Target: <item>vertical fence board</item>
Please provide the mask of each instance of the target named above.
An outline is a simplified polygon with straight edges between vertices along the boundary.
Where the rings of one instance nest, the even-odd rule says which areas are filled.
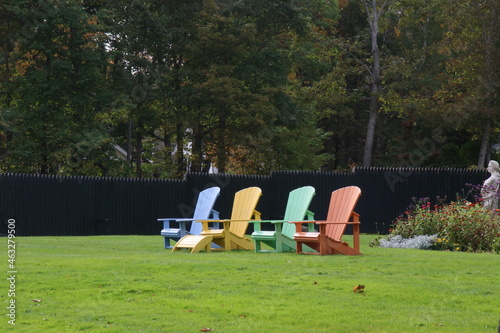
[[[38,236],[55,235],[59,236],[121,234],[159,235],[161,224],[155,220],[162,217],[188,217],[192,215],[199,192],[209,187],[220,186],[221,193],[214,207],[223,219],[230,217],[234,195],[238,191],[249,186],[258,186],[264,191],[257,207],[264,219],[278,219],[283,217],[289,192],[298,187],[309,185],[315,187],[316,193],[310,207],[317,219],[324,219],[327,214],[329,199],[332,191],[348,185],[355,185],[361,188],[363,194],[355,210],[360,213],[363,233],[387,233],[392,221],[406,210],[412,202],[412,197],[419,198],[428,197],[432,203],[438,202],[437,196],[451,200],[456,199],[456,194],[465,195],[469,190],[466,184],[482,184],[489,174],[484,170],[445,168],[357,168],[352,172],[318,172],[276,171],[267,176],[260,176],[188,173],[184,180],[172,180],[50,176],[26,174],[0,174],[0,213],[1,225],[0,234],[7,234],[7,220],[15,218],[17,236]]]

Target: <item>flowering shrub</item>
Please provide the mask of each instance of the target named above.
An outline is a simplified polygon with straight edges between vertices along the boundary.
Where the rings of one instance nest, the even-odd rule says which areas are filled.
[[[394,227],[386,239],[377,239],[373,245],[381,246],[386,242],[401,243],[401,239],[411,239],[417,236],[428,236],[433,245],[428,248],[443,250],[479,252],[493,252],[500,253],[500,216],[499,212],[487,210],[479,204],[473,204],[459,197],[456,201],[448,204],[431,205],[429,201],[418,201],[413,209],[407,211],[395,220]]]

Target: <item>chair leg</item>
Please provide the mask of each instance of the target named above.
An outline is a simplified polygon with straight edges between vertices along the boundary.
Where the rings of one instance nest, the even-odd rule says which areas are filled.
[[[280,238],[276,239],[276,241],[275,246],[276,252],[280,253],[283,252],[283,243],[281,239]]]
[[[296,253],[298,254],[302,253],[302,243],[300,242],[296,242]]]
[[[260,252],[261,250],[261,244],[259,243],[262,243],[258,240],[254,240],[255,253],[256,252]]]
[[[360,243],[359,245],[360,239],[360,225],[358,224],[354,224],[353,227],[353,246],[355,251],[360,252]]]
[[[174,247],[170,245],[170,238],[168,237],[164,237],[164,245],[166,249],[170,249]]]

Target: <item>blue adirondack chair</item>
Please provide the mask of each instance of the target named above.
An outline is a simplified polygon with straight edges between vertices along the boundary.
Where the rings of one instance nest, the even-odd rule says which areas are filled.
[[[170,244],[170,240],[178,241],[178,240],[187,235],[199,235],[202,230],[202,223],[195,221],[211,219],[219,220],[219,214],[213,207],[220,192],[220,187],[211,187],[200,192],[197,201],[194,213],[192,218],[161,218],[157,220],[163,223],[163,228],[161,234],[164,238],[165,248],[173,248]],[[170,222],[177,222],[179,227],[171,227]],[[192,222],[189,232],[187,230],[187,222]]]
[[[287,222],[299,220],[314,220],[314,213],[308,210],[310,204],[315,193],[315,188],[311,186],[305,186],[295,189],[289,193],[288,199],[283,220],[249,221],[254,224],[254,232],[251,234],[254,241],[256,252],[272,252],[295,251],[296,244],[293,238],[295,231],[295,225]],[[262,230],[261,223],[272,223],[275,229],[271,231]],[[273,249],[268,250],[262,249],[261,244],[265,244]],[[312,223],[308,226],[310,230],[314,231],[314,227]]]

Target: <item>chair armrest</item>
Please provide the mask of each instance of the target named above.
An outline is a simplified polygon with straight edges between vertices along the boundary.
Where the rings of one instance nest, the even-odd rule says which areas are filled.
[[[317,221],[317,224],[354,224],[352,225],[360,224],[359,218],[360,216],[359,214],[353,211],[350,216],[350,219],[352,219],[352,221],[343,222],[331,221]]]
[[[359,221],[347,222],[343,222],[327,221],[318,221],[315,223],[320,224],[358,224],[362,223]]]
[[[205,223],[218,222],[244,222],[262,222],[260,219],[261,213],[255,210],[252,216],[255,218],[253,219],[243,219],[239,220],[227,219],[194,219],[194,221],[199,222]]]
[[[312,221],[314,220],[314,215],[315,215],[312,211],[308,210],[306,212],[306,219]]]
[[[219,222],[223,223],[223,225],[222,229],[228,230],[230,223],[237,222],[235,223],[242,222],[250,222],[250,220],[237,220],[225,219],[223,220],[196,220],[197,222],[201,222],[202,224],[202,229],[205,230],[209,230],[209,228],[208,224],[211,223],[215,223],[217,229],[220,229],[218,224]]]
[[[288,221],[282,220],[252,220],[247,222],[254,224],[254,231],[262,231],[261,227],[261,223],[262,223],[281,224]]]
[[[209,230],[209,223],[214,223],[214,227],[217,229],[220,229],[219,223],[221,222],[223,223],[228,221],[229,220],[213,219],[209,219],[205,220],[196,220],[196,222],[198,222],[202,223],[202,230]]]
[[[191,222],[196,220],[192,218],[161,218],[156,220],[163,223],[163,229],[170,229],[170,222],[178,222],[178,228],[182,230],[186,230],[187,229],[186,224],[186,222]]]
[[[325,221],[306,220],[301,220],[303,221],[288,221],[289,223],[298,224],[298,225],[306,223],[320,223]]]
[[[280,223],[287,222],[289,221],[283,220],[251,220],[247,222],[252,223]]]
[[[300,221],[289,221],[287,222],[295,224],[296,228],[296,232],[302,232],[302,225],[304,224],[308,224],[308,231],[310,232],[314,232],[314,224],[315,224],[321,221],[307,220],[304,220]]]
[[[250,220],[245,219],[241,220],[223,219],[215,220],[217,219],[209,219],[205,220],[201,219],[197,219],[194,221],[199,222],[203,222],[207,223],[216,222],[250,222]],[[260,219],[259,221],[256,222],[260,222]]]

